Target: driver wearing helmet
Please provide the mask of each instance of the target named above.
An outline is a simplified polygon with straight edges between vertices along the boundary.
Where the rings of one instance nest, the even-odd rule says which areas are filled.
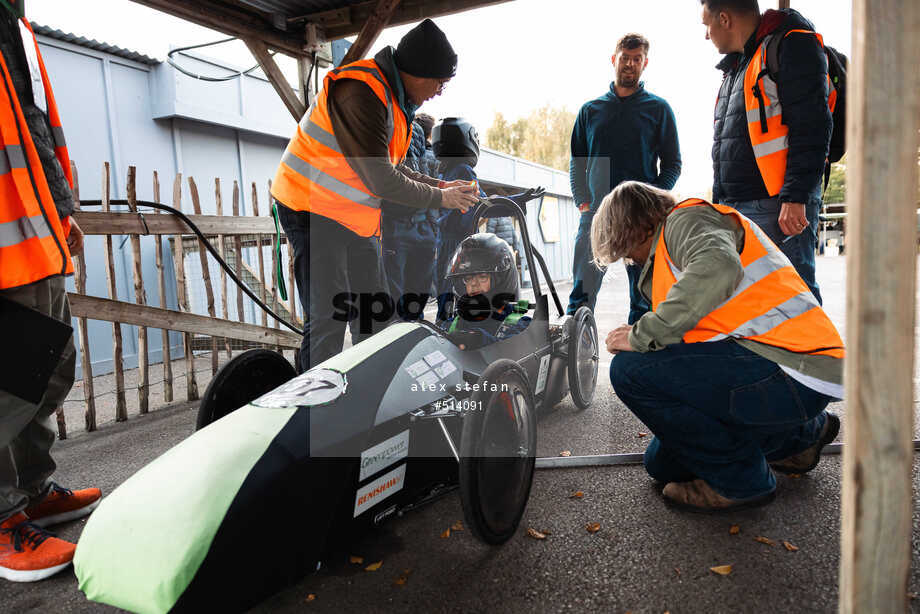
[[[514,335],[524,330],[532,319],[525,315],[526,309],[518,308],[519,281],[513,253],[507,242],[491,233],[479,233],[470,236],[462,241],[453,256],[447,274],[447,279],[450,283],[455,303],[454,315],[441,324],[447,329],[449,338],[462,349],[476,349]]]

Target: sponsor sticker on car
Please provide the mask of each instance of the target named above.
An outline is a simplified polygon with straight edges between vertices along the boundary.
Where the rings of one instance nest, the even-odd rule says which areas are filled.
[[[362,513],[401,490],[404,485],[406,470],[405,463],[357,490],[353,517],[357,517]]]
[[[359,482],[404,458],[408,455],[410,433],[408,429],[362,452],[360,462]]]

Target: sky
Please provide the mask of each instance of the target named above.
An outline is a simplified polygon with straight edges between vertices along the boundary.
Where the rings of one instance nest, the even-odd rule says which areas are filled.
[[[683,196],[705,196],[711,185],[712,114],[721,74],[714,68],[721,56],[704,36],[699,2],[693,0],[515,0],[502,4],[435,19],[459,55],[458,71],[441,96],[425,104],[421,110],[437,117],[462,116],[474,123],[483,139],[497,111],[512,121],[546,104],[577,112],[583,103],[606,92],[614,75],[610,59],[618,38],[628,32],[640,32],[650,40],[649,64],[643,76],[647,90],[667,100],[676,114],[684,168],[675,189]],[[126,0],[26,0],[27,15],[34,22],[164,59],[170,48],[226,38],[221,34]],[[852,4],[846,0],[792,0],[791,6],[813,21],[827,43],[850,56]],[[238,41],[198,51],[245,69],[255,63],[245,46]],[[394,45],[415,24],[385,29],[372,48],[371,55],[386,45]],[[279,61],[286,74],[294,75],[291,61]],[[774,8],[776,1],[760,0],[761,9]]]

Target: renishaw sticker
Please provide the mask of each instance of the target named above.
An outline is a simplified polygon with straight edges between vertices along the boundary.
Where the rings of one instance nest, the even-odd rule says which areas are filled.
[[[405,368],[407,372],[411,377],[416,378],[420,376],[424,373],[428,371],[428,366],[422,359]]]
[[[354,517],[356,517],[373,506],[396,493],[403,488],[406,471],[406,464],[404,463],[392,471],[384,475],[358,490],[356,494],[354,513]]]
[[[362,452],[360,462],[359,482],[404,458],[408,455],[410,433],[408,429]]]
[[[456,367],[451,361],[447,361],[434,368],[435,371],[440,378],[445,378],[453,372],[456,371]]]
[[[536,387],[535,394],[540,394],[545,388],[547,379],[550,360],[550,355],[548,354],[541,358],[541,359]]]

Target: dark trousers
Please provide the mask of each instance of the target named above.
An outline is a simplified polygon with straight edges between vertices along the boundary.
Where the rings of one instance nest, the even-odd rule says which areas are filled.
[[[581,214],[574,250],[573,265],[573,287],[570,293],[567,314],[574,314],[580,306],[586,305],[594,312],[598,295],[606,269],[600,269],[592,262],[591,233],[594,212],[588,211]],[[629,284],[630,308],[628,323],[633,324],[645,313],[650,310],[650,306],[640,293],[637,284],[643,266],[632,264],[625,264]]]
[[[335,221],[313,213],[296,211],[278,203],[279,220],[293,249],[296,285],[306,315],[300,357],[300,371],[306,370],[341,352],[343,348],[346,322],[351,332],[353,343],[357,343],[383,328],[385,323],[358,313],[362,296],[370,297],[386,291],[386,280],[381,263],[380,242],[376,237],[362,237]]]
[[[716,492],[733,499],[743,499],[769,493],[776,487],[775,477],[767,464],[800,452],[815,444],[827,419],[825,409],[830,399],[792,379],[774,363],[744,348],[731,339],[717,342],[682,343],[649,353],[625,352],[617,354],[611,364],[610,379],[616,394],[655,435],[645,453],[645,466],[651,476],[662,483],[704,479]]]
[[[430,296],[435,274],[438,252],[438,228],[435,222],[427,219],[415,221],[411,218],[394,218],[384,213],[382,231],[384,268],[388,281],[390,294],[398,306],[398,313],[401,319],[413,321],[422,317],[425,304],[407,299],[408,295]]]
[[[47,389],[38,406],[0,389],[0,522],[43,498],[50,487],[49,479],[57,466],[49,453],[56,438],[53,419],[56,408],[64,401],[74,382],[76,358],[72,335],[48,383]],[[0,290],[0,295],[68,324],[71,320],[64,276],[55,276],[24,286]],[[3,348],[8,360],[14,360],[15,348]]]

